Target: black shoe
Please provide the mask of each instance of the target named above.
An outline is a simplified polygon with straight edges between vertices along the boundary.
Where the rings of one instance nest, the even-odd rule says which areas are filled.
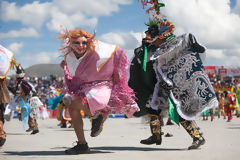
[[[4,138],[0,138],[0,147],[3,146],[6,141],[6,139]]]
[[[175,124],[170,121],[167,121],[166,125],[173,125]]]
[[[152,145],[152,144],[161,145],[162,139],[161,138],[159,139],[156,138],[156,136],[152,136],[154,135],[151,136],[148,138],[140,141],[141,144]]]
[[[65,150],[65,154],[74,155],[81,154],[85,154],[89,152],[90,151],[90,147],[89,149],[87,142],[86,144],[81,144],[77,143],[77,145],[72,148],[71,148],[67,150]]]
[[[201,139],[203,140],[194,140],[191,146],[188,147],[188,150],[196,149],[200,147],[200,146],[205,144],[206,142],[204,138]]]
[[[103,128],[103,124],[106,119],[104,118],[102,114],[100,114],[97,118],[93,119],[92,120],[92,125],[91,132],[90,136],[92,137],[96,137],[97,136],[101,133]]]
[[[39,133],[39,130],[37,129],[32,131],[31,135]]]
[[[67,127],[66,123],[62,123],[61,126],[61,128],[67,128]]]
[[[32,128],[29,128],[25,131],[28,132],[29,132],[33,130]]]

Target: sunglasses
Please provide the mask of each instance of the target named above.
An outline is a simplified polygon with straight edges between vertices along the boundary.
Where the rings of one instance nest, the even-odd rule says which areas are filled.
[[[81,42],[82,45],[87,45],[88,44],[87,41],[82,41],[84,42]],[[81,43],[77,41],[72,43],[75,45],[81,45],[79,44]]]

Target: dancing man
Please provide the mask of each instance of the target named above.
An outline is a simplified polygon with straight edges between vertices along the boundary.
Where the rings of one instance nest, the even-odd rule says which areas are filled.
[[[64,63],[63,61],[66,93],[62,100],[68,108],[69,106],[69,111],[78,141],[77,145],[65,151],[66,154],[81,154],[89,152],[89,148],[84,135],[83,126],[83,121],[80,112],[82,110],[84,111],[85,115],[93,118],[92,123],[91,136],[95,137],[99,135],[103,128],[103,124],[109,114],[113,113],[124,114],[128,117],[131,117],[133,113],[139,110],[138,106],[134,100],[135,96],[133,90],[129,87],[127,82],[128,78],[128,73],[126,69],[128,64],[126,55],[124,50],[117,46],[104,43],[95,39],[95,35],[89,33],[81,29],[66,31],[60,34],[59,38],[63,40],[63,45],[62,50],[64,54]]]
[[[133,60],[135,65],[141,64],[143,70],[149,72],[148,70],[154,69],[157,81],[155,85],[150,104],[150,108],[148,108],[148,114],[150,118],[150,127],[152,135],[148,138],[140,141],[140,143],[149,145],[152,144],[160,145],[162,141],[160,119],[168,110],[170,114],[176,117],[171,117],[175,122],[180,123],[193,139],[193,143],[187,149],[197,149],[206,142],[199,130],[194,120],[201,115],[201,113],[208,109],[218,106],[218,102],[215,94],[205,70],[203,66],[200,54],[205,52],[205,48],[197,42],[196,38],[191,34],[186,34],[179,36],[174,35],[173,33],[175,26],[163,15],[159,11],[153,10],[147,10],[150,16],[150,20],[148,24],[148,30],[145,32],[146,36],[142,41],[142,46],[135,49],[135,57]],[[158,6],[164,6],[164,4],[159,5],[155,2],[149,1],[147,2]],[[149,61],[153,61],[152,67],[151,69]],[[131,76],[133,72],[139,72],[136,70],[131,70]],[[142,90],[136,89],[138,92],[145,89],[140,89]],[[141,95],[141,93],[136,93],[136,95]],[[142,97],[136,97],[139,99]]]

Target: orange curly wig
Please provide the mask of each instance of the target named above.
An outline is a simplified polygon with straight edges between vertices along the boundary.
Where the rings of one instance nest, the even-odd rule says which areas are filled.
[[[80,37],[84,37],[87,38],[88,44],[88,49],[90,52],[91,53],[95,51],[95,48],[94,43],[96,40],[96,39],[93,34],[91,34],[85,31],[86,30],[79,29],[75,29],[77,30],[73,30],[67,31],[68,30],[63,30],[63,33],[57,33],[60,35],[56,38],[58,39],[62,39],[63,43],[64,44],[62,48],[59,49],[64,53],[64,59],[72,50],[73,52],[73,49],[70,44],[74,38],[75,39],[76,39]],[[68,37],[68,39],[70,40],[66,41]]]

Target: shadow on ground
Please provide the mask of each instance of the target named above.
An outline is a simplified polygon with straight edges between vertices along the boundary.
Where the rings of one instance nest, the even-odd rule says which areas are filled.
[[[103,146],[101,147],[93,147],[89,148],[92,150],[87,154],[101,154],[110,153],[114,153],[114,151],[185,151],[188,149],[186,148],[180,148],[182,149],[176,148],[158,148],[140,147],[134,147],[116,146]],[[66,155],[63,151],[67,148],[65,147],[58,147],[56,148],[50,148],[53,149],[61,149],[61,151],[23,151],[18,151],[20,152],[14,151],[6,151],[2,154],[8,155],[17,156],[57,156]]]
[[[240,127],[228,127],[228,129],[240,129]]]
[[[63,151],[27,151],[17,152],[5,151],[4,153],[5,155],[20,156],[58,156],[67,155],[64,153],[64,149]],[[86,154],[102,154],[111,153],[113,152],[106,151],[92,150],[88,153]]]
[[[119,151],[184,151],[188,149],[186,148],[181,148],[183,149],[175,148],[157,148],[141,147],[130,147],[114,146],[104,146],[100,147],[93,147],[90,149],[99,150],[104,150]]]
[[[7,135],[29,135],[29,133],[7,133]]]

